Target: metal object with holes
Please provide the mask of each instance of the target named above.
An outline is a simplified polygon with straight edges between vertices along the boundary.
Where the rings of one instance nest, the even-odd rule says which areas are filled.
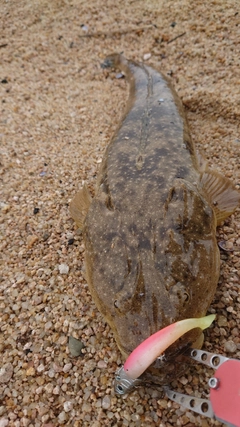
[[[187,356],[196,361],[206,365],[214,369],[218,367],[223,363],[230,359],[221,355],[214,354],[206,351],[196,349],[192,349],[190,348],[186,353]]]
[[[210,400],[202,399],[175,392],[166,387],[164,388],[167,395],[170,399],[178,403],[184,407],[197,413],[214,419],[222,422],[231,427],[240,427],[240,360],[227,358],[223,356],[200,350],[190,349],[188,353],[189,357],[216,370],[214,377],[210,378],[209,382],[210,392]]]
[[[211,418],[215,418],[215,415],[213,411],[211,403],[207,400],[205,399],[195,398],[181,393],[175,392],[169,389],[168,387],[164,387],[164,389],[166,393],[169,398],[170,399],[181,405],[185,408],[192,410],[200,414]]]
[[[199,414],[222,422],[231,427],[240,427],[240,360],[233,359],[201,350],[189,349],[185,354],[192,359],[204,364],[216,370],[215,375],[209,380],[208,384],[210,388],[210,400],[202,399],[173,391],[166,387],[163,388],[170,399],[186,408]],[[135,387],[141,384],[141,380],[138,378],[134,380],[130,378],[123,366],[116,372],[115,379],[115,392],[119,395],[125,394]]]
[[[219,355],[196,349],[190,349],[184,354],[196,361],[216,370],[215,375],[209,380],[210,394],[210,400],[197,398],[193,396],[190,396],[170,390],[168,387],[164,387],[167,396],[171,399],[184,407],[204,416],[220,421],[231,427],[240,427],[240,360],[232,359]],[[114,385],[116,394],[124,395],[143,382],[139,379],[130,379],[123,366],[115,373],[115,383]]]

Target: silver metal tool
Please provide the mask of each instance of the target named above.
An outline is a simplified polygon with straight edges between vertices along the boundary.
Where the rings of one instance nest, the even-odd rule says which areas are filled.
[[[129,377],[124,369],[123,365],[115,374],[114,389],[116,394],[121,395],[123,395],[127,393],[137,386],[142,384],[142,381],[138,379],[134,379],[134,380]]]
[[[219,355],[200,350],[190,349],[186,355],[192,359],[208,366],[216,370],[215,375],[209,380],[210,394],[210,400],[202,399],[176,392],[166,387],[163,388],[170,399],[191,410],[201,415],[212,418],[224,423],[230,427],[240,427],[240,360],[232,359]]]
[[[168,387],[164,386],[164,391],[169,398],[186,408],[191,410],[199,414],[219,421],[224,423],[230,427],[240,427],[240,360],[232,359],[216,354],[210,353],[206,351],[194,349],[188,349],[185,355],[196,361],[206,365],[211,368],[215,369],[215,374],[210,379],[208,383],[210,388],[210,393],[209,400],[186,395],[172,390]],[[119,395],[124,395],[136,387],[145,384],[139,378],[132,380],[122,366],[115,374],[115,392]]]

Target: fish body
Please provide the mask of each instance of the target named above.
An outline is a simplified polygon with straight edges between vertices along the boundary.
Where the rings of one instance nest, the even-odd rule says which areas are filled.
[[[91,202],[86,187],[76,196],[71,205],[72,215],[83,228],[87,279],[92,296],[97,306],[111,327],[122,354],[126,357],[145,339],[160,329],[181,319],[204,316],[214,296],[219,277],[220,264],[218,248],[215,235],[217,224],[235,210],[239,202],[239,194],[230,182],[219,174],[207,168],[206,164],[196,152],[192,142],[182,105],[169,80],[153,68],[127,60],[120,55],[109,56],[105,63],[124,72],[130,84],[130,93],[126,111],[105,153],[98,178],[95,196]],[[201,332],[196,329],[184,336],[179,348],[196,340]]]

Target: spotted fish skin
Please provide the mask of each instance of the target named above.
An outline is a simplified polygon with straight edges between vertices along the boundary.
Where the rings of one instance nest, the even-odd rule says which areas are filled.
[[[129,353],[144,339],[161,328],[181,318],[202,316],[207,309],[215,291],[219,274],[219,255],[215,237],[216,223],[212,209],[202,193],[194,147],[191,140],[182,106],[168,80],[159,73],[151,68],[128,61],[126,65],[129,69],[131,89],[128,111],[108,148],[104,157],[97,190],[85,222],[86,244],[86,259],[94,294],[98,293],[99,305],[114,328],[118,343],[124,352]],[[117,66],[120,58],[116,57],[112,59]]]
[[[105,64],[123,70],[130,84],[130,93],[125,114],[105,152],[95,194],[83,224],[87,278],[90,290],[95,302],[112,329],[119,348],[125,357],[144,340],[158,330],[174,322],[186,318],[204,316],[214,296],[219,276],[219,252],[215,236],[217,219],[212,198],[214,192],[212,183],[207,194],[208,174],[198,159],[190,135],[182,105],[169,80],[160,73],[148,66],[129,61],[116,53],[106,59]],[[179,344],[179,348],[194,341],[201,334],[198,329],[184,336]],[[233,192],[237,201],[239,195],[228,182]],[[225,178],[217,176],[214,182]]]

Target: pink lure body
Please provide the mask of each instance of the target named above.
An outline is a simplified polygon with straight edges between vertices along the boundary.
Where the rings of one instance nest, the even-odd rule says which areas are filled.
[[[215,315],[211,315],[200,318],[184,319],[168,326],[152,335],[140,344],[130,355],[127,359],[124,365],[124,369],[130,378],[135,379],[139,377],[154,361],[158,357],[173,343],[185,333],[194,328],[199,328],[204,329],[208,327],[215,318]]]

